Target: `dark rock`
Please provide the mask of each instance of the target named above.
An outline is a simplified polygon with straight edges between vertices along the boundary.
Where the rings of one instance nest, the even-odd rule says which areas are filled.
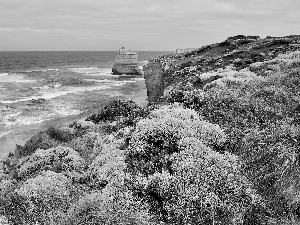
[[[32,99],[31,102],[36,104],[40,104],[46,101],[44,98],[39,98],[37,99]]]

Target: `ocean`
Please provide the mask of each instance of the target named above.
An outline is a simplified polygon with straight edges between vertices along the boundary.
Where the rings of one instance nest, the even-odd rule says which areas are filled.
[[[27,140],[39,131],[44,130],[51,126],[66,124],[83,118],[96,112],[105,103],[114,99],[118,99],[133,100],[140,104],[146,104],[146,89],[144,79],[141,75],[130,76],[126,75],[112,75],[111,70],[114,63],[114,59],[117,53],[116,51],[93,51],[89,52],[0,52],[0,156],[14,150],[16,145],[24,145]],[[152,58],[171,53],[172,52],[139,52],[139,59],[142,64]]]

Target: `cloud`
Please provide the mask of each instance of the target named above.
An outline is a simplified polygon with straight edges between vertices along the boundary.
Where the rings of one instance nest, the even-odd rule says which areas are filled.
[[[221,41],[230,36],[238,34],[268,36],[266,35],[281,36],[300,33],[300,27],[297,26],[300,16],[297,10],[300,6],[299,0],[254,0],[250,1],[242,0],[155,0],[148,1],[144,0],[36,0],[0,0],[0,33],[1,37],[0,50],[115,50],[124,45],[137,50],[173,50],[178,47],[197,47],[208,44]]]

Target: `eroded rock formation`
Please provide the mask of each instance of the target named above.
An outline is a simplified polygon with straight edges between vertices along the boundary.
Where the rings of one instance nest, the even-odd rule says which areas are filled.
[[[163,95],[164,89],[164,71],[162,65],[159,61],[155,61],[151,62],[151,61],[146,65],[144,67],[144,75],[146,84],[148,100],[151,103],[155,102]]]

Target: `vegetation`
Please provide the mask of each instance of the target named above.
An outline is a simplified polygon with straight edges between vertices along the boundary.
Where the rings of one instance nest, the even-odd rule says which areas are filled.
[[[0,220],[12,224],[62,224],[66,225],[83,224],[180,224],[270,225],[279,224],[287,225],[298,224],[300,219],[299,153],[300,131],[300,66],[299,38],[295,37],[259,39],[259,37],[234,36],[221,43],[204,47],[185,55],[167,56],[158,59],[165,69],[165,92],[158,104],[141,107],[130,101],[115,100],[102,107],[99,112],[80,121],[64,126],[52,127],[35,135],[23,146],[17,146],[16,151],[0,158]]]

